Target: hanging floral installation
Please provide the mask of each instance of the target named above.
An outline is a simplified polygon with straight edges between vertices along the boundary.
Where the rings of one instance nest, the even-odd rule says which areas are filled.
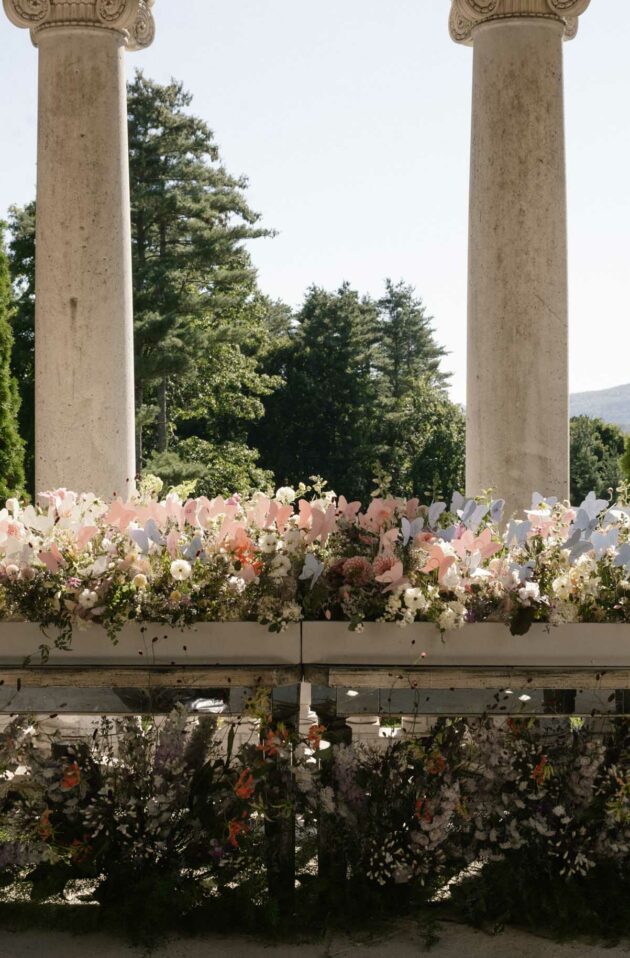
[[[422,505],[417,499],[374,497],[366,509],[317,485],[313,488],[280,488],[274,496],[258,493],[250,498],[182,499],[174,492],[160,500],[147,488],[132,499],[105,504],[94,497],[61,490],[42,495],[38,507],[9,500],[0,514],[0,618],[27,620],[55,630],[57,644],[69,643],[73,629],[102,624],[113,640],[128,620],[186,626],[205,621],[252,621],[279,631],[300,619],[344,621],[359,631],[363,622],[387,621],[403,627],[417,621],[431,621],[444,633],[470,622],[504,622],[515,633],[524,634],[532,623],[630,622],[630,509],[623,493],[617,503],[590,495],[578,508],[536,495],[522,517],[502,522],[502,501],[464,499],[456,494],[451,504]]]

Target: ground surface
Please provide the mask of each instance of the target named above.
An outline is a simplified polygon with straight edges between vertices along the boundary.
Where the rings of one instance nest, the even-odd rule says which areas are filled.
[[[153,958],[247,958],[357,958],[415,958],[425,952],[422,938],[414,931],[402,931],[395,936],[377,937],[366,943],[339,939],[317,945],[271,946],[237,938],[209,938],[168,943],[152,953]],[[555,958],[611,958],[630,955],[630,944],[613,948],[582,943],[559,944],[517,931],[508,931],[495,936],[450,924],[441,928],[439,942],[429,953],[437,958]],[[40,932],[13,934],[0,932],[0,955],[4,958],[140,958],[142,952],[123,945],[117,940],[103,936],[74,936],[55,932],[48,934]]]

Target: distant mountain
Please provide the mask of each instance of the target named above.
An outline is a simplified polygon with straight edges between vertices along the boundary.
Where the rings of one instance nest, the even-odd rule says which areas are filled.
[[[603,390],[584,392],[573,394],[570,398],[571,416],[585,415],[595,418],[599,418],[607,422],[616,424],[626,432],[630,432],[630,384],[627,384]]]

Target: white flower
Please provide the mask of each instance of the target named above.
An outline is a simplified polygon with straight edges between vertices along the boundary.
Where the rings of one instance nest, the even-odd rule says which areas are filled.
[[[289,529],[284,534],[280,544],[282,549],[291,555],[296,553],[299,549],[302,543],[302,534],[299,529]]]
[[[192,567],[186,560],[180,559],[181,560],[176,560],[171,563],[170,570],[172,576],[175,581],[183,581],[189,578],[192,574]]]
[[[569,576],[565,574],[566,575],[561,575],[554,579],[552,583],[552,588],[555,595],[560,599],[564,601],[568,600],[571,597],[573,590],[572,582]]]
[[[529,606],[540,598],[540,591],[538,583],[530,581],[524,584],[522,588],[518,590],[518,594],[521,601],[525,606]]]
[[[420,588],[411,588],[411,587],[404,590],[403,597],[405,606],[412,612],[424,611],[426,608],[428,603],[424,594]]]
[[[286,486],[288,487],[282,487],[277,490],[275,498],[279,502],[284,505],[288,505],[294,502],[297,494],[293,488]]]
[[[439,617],[438,622],[438,627],[443,631],[447,631],[462,628],[464,624],[464,617],[466,610],[465,606],[458,602],[452,602],[448,604]]]
[[[452,591],[456,589],[461,585],[461,581],[459,573],[455,564],[451,564],[451,565],[443,576],[442,579],[442,585],[448,590]]]
[[[278,545],[278,536],[274,533],[265,533],[260,537],[259,546],[260,550],[265,554],[271,554],[276,552]]]
[[[281,579],[286,577],[291,571],[291,562],[287,555],[279,554],[274,557],[269,574],[271,579]]]
[[[86,609],[90,609],[97,605],[98,599],[98,594],[94,591],[85,588],[79,595],[78,602],[80,607]]]
[[[245,581],[241,578],[237,576],[230,576],[227,581],[227,585],[229,590],[237,594],[241,594],[245,590],[246,586]]]
[[[288,602],[283,605],[281,613],[282,619],[286,621],[300,621],[302,616],[302,611],[300,605],[295,602]]]
[[[148,584],[148,580],[147,576],[139,572],[132,580],[132,584],[135,588],[139,590],[143,590],[147,588]]]

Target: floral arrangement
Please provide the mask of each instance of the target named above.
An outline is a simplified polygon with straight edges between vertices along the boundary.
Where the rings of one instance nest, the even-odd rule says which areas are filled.
[[[520,883],[514,897],[516,910],[543,879],[567,894],[565,918],[575,922],[608,871],[618,890],[608,891],[608,919],[616,894],[621,915],[627,915],[624,877],[630,864],[630,760],[625,720],[610,723],[606,740],[585,722],[557,720],[554,724],[514,719],[443,721],[422,738],[410,734],[375,747],[359,743],[333,744],[333,731],[317,724],[301,735],[292,727],[272,723],[260,696],[243,743],[236,749],[234,727],[228,735],[215,718],[190,719],[181,708],[162,720],[105,720],[90,739],[69,744],[56,733],[49,737],[32,719],[14,719],[0,736],[0,886],[36,901],[67,900],[81,888],[84,898],[119,912],[127,909],[131,924],[160,922],[210,909],[213,923],[221,913],[237,914],[241,929],[248,913],[259,930],[262,912],[274,902],[266,881],[282,848],[295,897],[288,911],[299,927],[308,914],[321,932],[322,913],[358,907],[362,924],[366,919],[366,902],[384,910],[454,894],[465,875],[491,876],[499,866]],[[504,876],[489,895],[505,899]]]
[[[280,630],[301,619],[346,621],[356,630],[366,621],[392,621],[403,627],[415,621],[432,621],[444,632],[477,621],[504,621],[516,633],[524,633],[533,622],[630,621],[630,511],[624,489],[616,503],[591,495],[578,507],[536,495],[523,517],[502,523],[502,501],[455,499],[426,506],[415,500],[376,495],[365,510],[315,483],[314,487],[282,488],[272,497],[259,492],[250,498],[181,498],[173,492],[160,501],[147,487],[128,501],[101,502],[94,497],[60,490],[42,495],[38,507],[9,500],[0,512],[0,618],[19,618],[57,629],[60,644],[69,642],[73,629],[95,623],[104,626],[113,639],[128,620],[186,626],[201,621],[253,621]]]

